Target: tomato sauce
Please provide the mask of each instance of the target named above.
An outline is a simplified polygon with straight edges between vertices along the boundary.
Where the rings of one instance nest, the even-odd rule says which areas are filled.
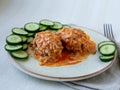
[[[42,66],[47,66],[51,67],[58,66],[63,66],[76,64],[81,62],[86,58],[87,58],[89,54],[86,54],[82,55],[79,53],[75,53],[65,50],[63,50],[62,55],[59,59],[56,60],[56,62],[48,62],[44,64],[39,64]]]
[[[89,53],[82,54],[70,51],[69,51],[65,49],[62,51],[62,55],[59,59],[55,60],[57,62],[46,62],[45,64],[38,64],[41,66],[45,66],[52,67],[61,66],[72,65],[77,64],[83,61],[84,59],[85,61],[85,57],[86,59],[89,55]],[[39,58],[39,54],[36,53],[38,52],[34,53],[33,54],[34,49],[30,47],[29,47],[27,51],[33,59],[34,57],[35,59],[36,60],[40,63]]]

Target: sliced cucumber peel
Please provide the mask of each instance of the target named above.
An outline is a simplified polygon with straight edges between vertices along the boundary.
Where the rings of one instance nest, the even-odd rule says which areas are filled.
[[[102,55],[111,55],[115,52],[116,48],[115,45],[107,44],[106,45],[102,45],[99,50]]]
[[[4,48],[8,51],[14,51],[22,49],[24,47],[21,45],[12,45],[6,44]]]
[[[28,48],[28,44],[23,44],[23,50],[26,50]]]
[[[72,26],[70,26],[66,24],[65,25],[64,23],[63,28],[70,28]]]
[[[27,42],[28,43],[32,42],[34,38],[32,37],[28,37]]]
[[[104,62],[108,62],[114,59],[114,55],[106,56],[102,56],[104,55],[100,56],[99,55],[100,60]]]
[[[40,21],[40,24],[48,26],[51,26],[55,24],[50,20],[46,19],[45,19],[44,19]]]
[[[12,34],[12,35],[7,36],[6,41],[8,44],[18,44],[22,42],[22,38],[18,35],[16,35]]]
[[[99,49],[102,45],[109,44],[115,45],[115,43],[111,41],[103,41],[98,44],[98,47]]]
[[[39,31],[42,31],[47,29],[47,26],[43,25],[40,25],[40,27]]]
[[[16,51],[10,52],[11,56],[17,59],[27,59],[28,57],[28,56],[27,52],[20,50],[18,51]]]
[[[40,28],[38,23],[32,22],[25,24],[24,27],[26,31],[31,32],[37,32],[39,29]]]
[[[54,22],[54,25],[49,27],[52,29],[60,29],[64,26],[59,22]]]
[[[14,28],[13,27],[12,31],[14,34],[23,35],[27,35],[28,33],[28,32],[21,28],[16,28],[18,27]]]

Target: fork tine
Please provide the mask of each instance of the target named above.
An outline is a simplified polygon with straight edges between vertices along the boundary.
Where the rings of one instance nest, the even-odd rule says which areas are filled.
[[[111,31],[110,24],[107,24],[107,25],[108,37],[109,38],[111,39],[112,38]]]
[[[105,24],[103,25],[104,29],[104,35],[108,38],[113,41],[115,41],[113,32],[112,27],[112,25],[110,24]]]
[[[106,24],[103,25],[104,29],[104,36],[106,36],[107,38],[106,29]]]
[[[112,25],[110,24],[108,24],[108,31],[109,37],[112,41],[114,39],[113,30],[112,29]]]
[[[109,24],[106,24],[106,27],[107,37],[111,39],[111,32],[109,26]]]
[[[104,35],[109,38],[109,34],[110,34],[108,30],[109,30],[108,25],[109,24],[104,24]]]
[[[112,25],[110,23],[109,26],[111,32],[111,36],[114,40],[113,30],[112,29]]]

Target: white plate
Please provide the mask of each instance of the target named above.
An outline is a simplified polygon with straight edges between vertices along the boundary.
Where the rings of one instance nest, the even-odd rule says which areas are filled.
[[[113,63],[115,60],[115,59],[109,62],[103,62],[99,60],[99,54],[97,50],[97,53],[94,55],[89,55],[89,57],[85,60],[80,63],[74,65],[62,66],[58,67],[54,67],[40,66],[38,62],[32,58],[29,58],[29,60],[23,61],[16,60],[14,59],[10,56],[10,59],[18,69],[29,75],[39,78],[48,80],[57,81],[67,81],[80,80],[92,77],[97,75],[103,72],[109,68]],[[108,39],[101,34],[93,30],[83,27],[80,27],[74,26],[72,27],[80,28],[85,31],[89,36],[90,34],[91,40],[95,41],[96,45],[100,42],[104,40],[110,40]],[[116,53],[115,56],[116,58]]]

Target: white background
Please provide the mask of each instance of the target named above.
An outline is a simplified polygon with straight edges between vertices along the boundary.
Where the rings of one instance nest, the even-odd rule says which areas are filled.
[[[39,20],[46,18],[54,21],[58,21],[64,23],[71,23],[79,25],[88,27],[98,31],[103,34],[103,24],[105,23],[109,23],[113,25],[114,35],[116,36],[116,40],[120,41],[119,35],[120,27],[120,21],[119,23],[120,17],[120,0],[0,0],[0,49],[0,90],[72,90],[72,89],[60,83],[56,82],[45,81],[43,80],[34,78],[25,74],[14,67],[8,58],[7,55],[6,51],[4,49],[5,41],[5,37],[11,33],[11,29],[14,27],[23,27],[24,24],[28,22],[39,22]]]

